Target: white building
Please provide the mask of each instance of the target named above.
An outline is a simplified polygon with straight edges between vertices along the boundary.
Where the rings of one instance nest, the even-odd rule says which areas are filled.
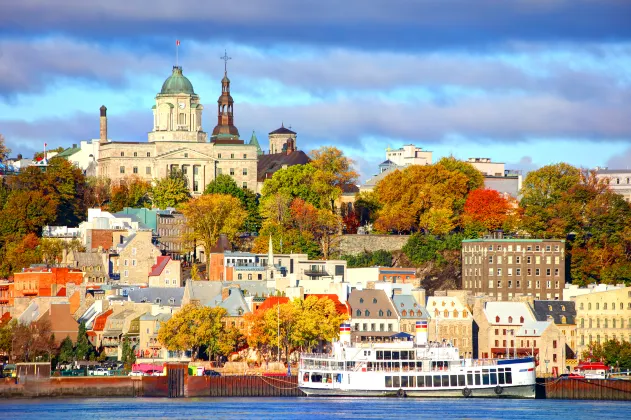
[[[631,201],[631,169],[609,169],[606,167],[596,167],[596,175],[597,179],[605,181],[611,190],[623,196],[626,201]]]

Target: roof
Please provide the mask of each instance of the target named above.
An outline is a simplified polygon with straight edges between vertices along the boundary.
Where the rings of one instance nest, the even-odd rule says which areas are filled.
[[[399,315],[403,318],[430,318],[429,313],[426,308],[422,305],[418,303],[414,297],[410,295],[394,295],[392,299],[394,305]],[[405,316],[403,313],[405,310]]]
[[[82,150],[81,149],[80,147],[70,147],[59,153],[54,157],[62,157],[66,158]]]
[[[390,160],[388,159],[386,160],[378,165],[379,166],[386,165],[390,166],[388,165],[395,165],[396,167],[396,164]]]
[[[65,287],[61,287],[58,291],[56,295],[56,296],[61,297],[67,296],[66,295],[66,289]]]
[[[236,285],[243,291],[244,295],[249,296],[254,296],[263,297],[272,295],[276,290],[267,286],[267,282],[263,281],[255,280],[235,280],[237,281],[223,282],[223,287],[229,287],[232,285]]]
[[[449,319],[454,317],[454,310],[461,314],[466,310],[470,316],[471,312],[469,307],[462,302],[458,297],[452,296],[431,296],[427,298],[427,303],[426,308],[428,312],[433,318],[444,319],[445,317],[445,310],[447,310]]]
[[[159,256],[155,265],[152,266],[150,271],[149,276],[160,276],[165,267],[166,267],[171,260],[171,256]]]
[[[168,94],[166,95],[183,93],[186,94],[195,95],[194,90],[192,85],[188,78],[184,77],[182,71],[182,67],[174,66],[172,71],[172,75],[167,78],[163,84],[160,94]]]
[[[310,296],[314,296],[320,299],[323,298],[328,298],[334,302],[336,310],[338,314],[343,314],[350,315],[350,309],[349,305],[341,302],[336,294],[306,294],[304,298],[306,299]]]
[[[522,325],[516,332],[516,336],[527,337],[536,337],[541,336],[546,329],[553,323],[545,321],[533,321],[531,322],[527,322]]]
[[[311,160],[307,154],[300,150],[296,150],[288,154],[286,153],[280,153],[261,155],[258,157],[257,168],[257,181],[263,181],[271,177],[276,172],[284,167],[306,164],[310,162]]]
[[[281,305],[289,302],[289,298],[287,297],[268,297],[257,309],[263,311],[274,308],[278,305]]]
[[[72,251],[72,255],[75,261],[78,268],[87,267],[100,266],[104,266],[104,262],[101,254],[97,252],[84,252]],[[108,275],[106,271],[101,273],[104,275]]]
[[[94,321],[93,328],[94,331],[103,331],[105,327],[107,319],[113,312],[113,311],[114,310],[110,309],[105,312],[97,316]]]
[[[535,321],[535,319],[530,306],[527,302],[486,302],[484,311],[490,324],[520,324]],[[511,323],[509,318],[513,318]],[[523,317],[524,321],[519,320]],[[499,322],[497,320],[499,316]]]
[[[257,150],[257,153],[259,156],[262,155],[262,150],[259,143],[256,135],[254,131],[253,130],[252,135],[249,144],[249,145],[253,145],[256,146]]]
[[[575,301],[570,301],[546,300],[541,301],[539,300],[535,300],[533,309],[537,321],[548,321],[549,315],[555,324],[576,324],[576,314]],[[564,315],[565,319],[564,323],[562,318]]]
[[[524,243],[531,242],[540,242],[538,243],[547,242],[565,242],[565,239],[526,239],[508,238],[504,239],[484,238],[478,239],[465,239],[461,242],[520,242]]]
[[[215,306],[217,300],[221,300],[221,293],[223,285],[222,282],[210,281],[187,281],[185,288],[188,290],[188,295],[189,301],[196,301],[205,306]]]
[[[397,318],[396,310],[384,290],[368,289],[361,290],[355,289],[350,293],[348,301],[352,311],[351,316],[356,319],[369,318],[379,318],[388,319]],[[379,315],[379,311],[383,311],[383,315]],[[388,310],[390,310],[390,315],[388,315]]]
[[[284,123],[282,123],[280,128],[277,129],[269,133],[270,134],[296,134],[296,132],[284,127]]]
[[[184,297],[184,287],[151,287],[147,288],[140,288],[128,291],[128,299],[136,303],[151,303],[160,304],[166,306],[181,306],[183,295]]]
[[[229,292],[230,292],[229,296],[218,305],[226,310],[228,316],[241,316],[250,311],[246,302],[240,289],[236,288],[230,288]]]

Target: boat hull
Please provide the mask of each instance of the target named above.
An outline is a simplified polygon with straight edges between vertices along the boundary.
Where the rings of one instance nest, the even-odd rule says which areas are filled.
[[[307,387],[299,387],[307,396],[320,397],[416,397],[443,398],[443,397],[452,398],[460,397],[483,398],[515,398],[530,399],[535,398],[535,384],[529,385],[522,385],[495,387],[456,389],[409,389],[405,390],[401,389],[375,390],[359,390],[355,389],[351,390],[339,389],[323,389]]]

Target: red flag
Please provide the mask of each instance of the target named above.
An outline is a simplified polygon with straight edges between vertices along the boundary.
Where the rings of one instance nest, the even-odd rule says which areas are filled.
[[[180,41],[178,40],[176,40],[176,46],[180,46]]]

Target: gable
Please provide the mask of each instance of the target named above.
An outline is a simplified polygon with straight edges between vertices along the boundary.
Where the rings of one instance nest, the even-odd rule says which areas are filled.
[[[187,147],[183,147],[156,156],[155,160],[163,160],[170,159],[168,160],[177,159],[200,159],[213,161],[217,160],[215,158],[205,153],[200,152]],[[187,154],[187,156],[184,155]]]

